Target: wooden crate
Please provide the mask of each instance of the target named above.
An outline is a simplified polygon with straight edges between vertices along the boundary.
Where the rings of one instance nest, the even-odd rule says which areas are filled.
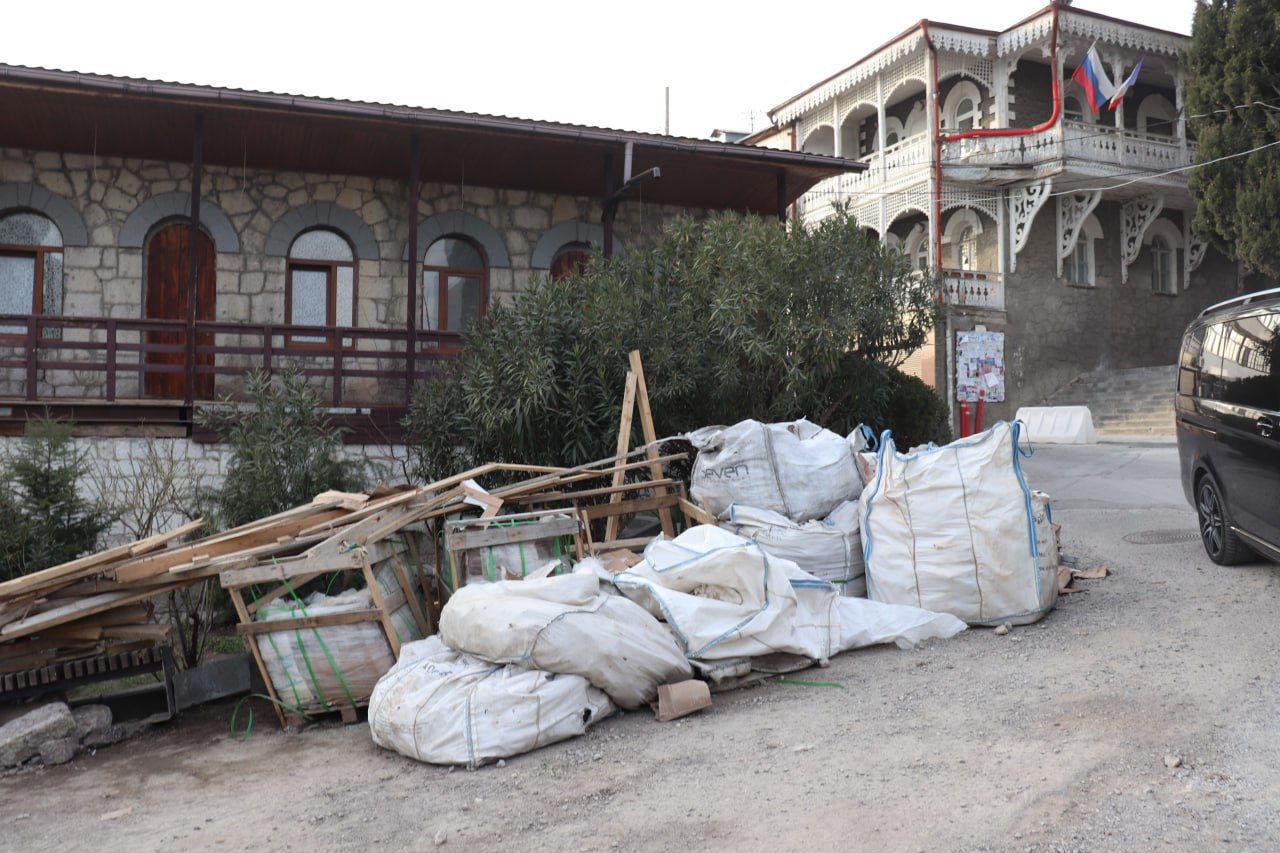
[[[398,529],[386,524],[379,539],[357,544],[348,530],[298,556],[222,571],[221,584],[228,589],[240,619],[239,632],[244,635],[273,700],[281,726],[287,725],[287,713],[309,715],[339,710],[346,721],[355,722],[360,707],[366,707],[374,685],[398,657],[402,643],[422,638],[434,631],[427,591],[431,586],[429,567],[420,558],[431,542],[420,524]],[[299,588],[325,576],[330,578],[329,587],[346,586],[348,591],[306,604]]]
[[[493,517],[451,520],[445,523],[445,545],[448,569],[446,584],[451,592],[466,584],[468,577],[487,582],[522,578],[555,559],[562,564],[553,574],[570,571],[572,558],[582,556],[581,525],[572,510],[554,509]]]

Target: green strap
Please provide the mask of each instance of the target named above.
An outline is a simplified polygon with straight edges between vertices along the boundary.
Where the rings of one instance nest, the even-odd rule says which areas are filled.
[[[357,708],[357,704],[341,672],[320,635],[318,628],[312,627],[312,631],[330,666],[337,678],[353,710]],[[307,616],[305,606],[290,585],[287,580],[282,580],[285,588],[298,604],[304,616]],[[315,677],[306,654],[305,649],[299,638],[299,646],[304,660],[315,683]],[[316,690],[326,708],[330,707],[316,681]],[[273,564],[276,558],[272,557]]]
[[[294,697],[296,707],[290,710],[295,710],[301,713],[301,704],[296,685],[289,672],[289,668],[274,641],[273,632],[267,632],[265,635],[272,649],[280,663]],[[255,604],[258,605],[258,600],[255,587],[250,586],[250,593]],[[263,675],[268,676],[268,672]]]
[[[845,689],[845,685],[835,682],[804,681],[779,678],[776,683],[783,684],[804,686],[827,687]]]
[[[292,708],[286,704],[268,695],[254,693],[242,697],[234,708],[230,723],[230,733],[233,738],[243,741],[248,739],[252,727],[254,716],[251,705],[248,711],[248,718],[244,732],[242,736],[237,736],[235,727],[237,717],[241,707],[250,699],[259,698],[275,704],[289,711],[300,715],[307,720],[311,719],[307,714],[298,708]]]

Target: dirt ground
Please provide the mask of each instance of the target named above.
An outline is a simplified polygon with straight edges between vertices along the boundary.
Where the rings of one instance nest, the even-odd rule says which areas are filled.
[[[1211,565],[1194,537],[1195,519],[1179,491],[1174,447],[1043,448],[1026,466],[1029,484],[1052,493],[1067,549],[1087,565],[1106,563],[1114,574],[1065,599],[1047,619],[1002,636],[981,628],[910,651],[885,647],[849,652],[794,678],[837,682],[841,687],[767,685],[716,696],[712,710],[665,725],[638,711],[603,721],[585,736],[472,772],[420,764],[374,746],[365,725],[320,724],[282,734],[264,705],[244,743],[229,736],[230,703],[207,706],[123,744],[78,757],[68,765],[27,770],[0,778],[0,847],[13,850],[344,849],[583,850],[971,850],[1066,851],[1175,849],[1274,850],[1280,843],[1280,742],[1276,735],[1280,567],[1262,563],[1227,569]]]

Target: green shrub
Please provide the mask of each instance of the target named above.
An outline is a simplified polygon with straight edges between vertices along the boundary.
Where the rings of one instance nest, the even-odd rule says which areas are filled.
[[[428,481],[454,473],[468,461],[498,461],[570,466],[613,454],[630,350],[642,351],[651,404],[659,436],[750,418],[773,422],[803,417],[845,433],[860,422],[885,423],[891,394],[887,371],[924,343],[935,322],[935,282],[914,273],[901,253],[883,246],[843,211],[812,228],[729,214],[672,221],[651,247],[631,251],[558,282],[538,280],[512,304],[494,304],[486,317],[469,328],[455,371],[417,387],[406,421],[417,479]]]
[[[4,578],[13,578],[69,561],[96,549],[100,536],[112,524],[112,517],[102,506],[83,497],[78,487],[89,471],[86,455],[74,447],[71,424],[41,417],[29,423],[20,445],[3,460],[3,470],[8,486],[0,496],[0,571]]]
[[[946,403],[938,393],[918,378],[893,369],[889,374],[889,394],[882,427],[891,429],[896,447],[903,451],[914,446],[931,442],[941,445],[952,441],[949,411]]]
[[[208,515],[217,527],[230,528],[310,502],[315,495],[328,489],[355,490],[364,487],[364,466],[340,456],[341,432],[330,424],[315,393],[296,372],[282,373],[275,382],[259,371],[247,377],[245,405],[228,401],[199,411],[200,423],[216,432],[227,443],[231,458],[223,485],[205,494]]]

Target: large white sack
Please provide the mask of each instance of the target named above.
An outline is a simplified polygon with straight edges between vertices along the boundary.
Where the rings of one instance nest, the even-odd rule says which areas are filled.
[[[841,503],[826,518],[797,524],[776,512],[732,503],[720,524],[722,528],[758,543],[767,555],[791,560],[805,571],[834,585],[842,596],[865,596],[866,588],[860,529],[859,503],[855,500]]]
[[[860,429],[845,438],[803,419],[790,423],[767,424],[748,419],[729,427],[705,427],[686,436],[699,452],[691,476],[691,495],[719,517],[734,503],[778,512],[796,523],[826,517],[840,502],[857,499],[863,487],[855,457],[868,440]]]
[[[884,608],[870,603],[839,596],[832,585],[801,570],[793,561],[769,556],[758,544],[712,525],[698,525],[671,540],[650,543],[641,562],[613,578],[618,589],[666,620],[691,659],[718,660],[782,653],[803,655],[819,662],[850,648],[887,642],[907,645],[934,637],[949,637],[965,628],[958,619],[913,608]]]
[[[608,696],[579,676],[553,674],[512,665],[500,666],[448,649],[437,635],[402,646],[400,659],[376,684],[369,702],[367,718],[374,743],[426,763],[467,765],[471,769],[485,762],[515,755],[582,734],[588,726],[614,712]]]
[[[897,453],[888,431],[882,439],[875,480],[867,485],[862,497],[862,531],[869,597],[877,601],[911,605],[954,615],[973,625],[1024,624],[1039,620],[1057,601],[1057,556],[1049,526],[1047,496],[1035,499],[1027,487],[1019,464],[1018,425],[1001,422],[981,434],[907,455]]]
[[[622,597],[602,591],[595,574],[577,573],[534,580],[507,581],[463,588],[454,593],[442,611],[439,632],[449,647],[497,663],[512,663],[549,672],[579,674],[604,691],[622,708],[637,708],[654,699],[659,685],[691,678],[691,667],[668,630],[640,606]]]

